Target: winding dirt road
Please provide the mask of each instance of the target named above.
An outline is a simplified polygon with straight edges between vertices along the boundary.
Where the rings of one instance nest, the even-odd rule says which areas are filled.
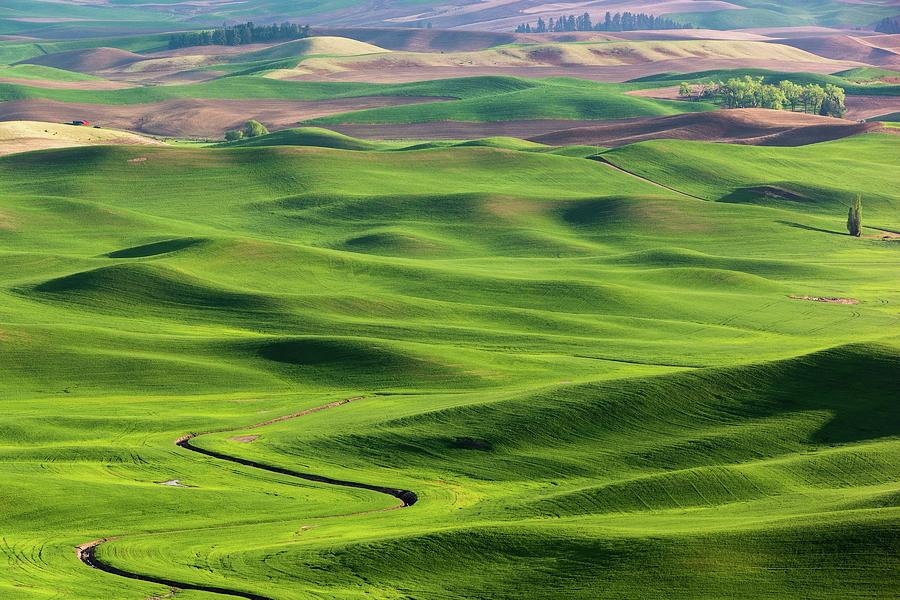
[[[332,478],[320,475],[305,473],[224,454],[195,446],[190,442],[204,435],[257,428],[300,417],[362,399],[362,397],[354,397],[333,402],[252,425],[221,429],[184,435],[174,442],[177,446],[206,456],[258,469],[311,481],[332,485],[364,489],[392,496],[400,500],[401,504],[393,508],[403,508],[411,506],[418,500],[416,493],[411,491]],[[174,590],[196,590],[252,600],[275,600],[270,597],[237,590],[208,585],[186,583],[165,578],[126,571],[102,562],[96,555],[96,550],[101,544],[118,538],[110,537],[95,540],[81,544],[76,547],[76,557],[87,566],[112,574],[127,578],[168,586]]]

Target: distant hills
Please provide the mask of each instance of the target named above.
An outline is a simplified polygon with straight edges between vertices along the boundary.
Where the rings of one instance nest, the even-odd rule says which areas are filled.
[[[249,0],[237,3],[198,3],[185,0],[162,3],[133,4],[127,8],[112,0],[101,0],[87,4],[70,0],[32,0],[25,6],[0,6],[0,32],[33,35],[49,30],[57,37],[66,32],[72,35],[104,28],[138,28],[143,31],[169,31],[165,24],[180,23],[190,28],[242,22],[251,14],[256,23],[270,23],[294,20],[321,26],[390,26],[427,29],[475,29],[510,33],[521,22],[587,13],[595,22],[601,20],[607,11],[641,12],[704,28],[721,29],[791,26],[861,27],[870,29],[883,20],[896,17],[897,9],[877,0],[824,0],[817,2],[765,2],[761,0],[688,0],[676,2],[577,2],[560,5],[537,0],[518,0],[422,2],[411,0],[384,0],[374,3],[357,0],[325,0],[301,3],[284,0]]]

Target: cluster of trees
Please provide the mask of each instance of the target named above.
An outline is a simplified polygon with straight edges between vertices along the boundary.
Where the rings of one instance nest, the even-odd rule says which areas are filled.
[[[762,77],[746,76],[717,82],[693,85],[683,82],[679,89],[679,96],[686,99],[697,100],[710,100],[729,108],[761,108],[796,111],[799,107],[804,112],[842,118],[846,112],[844,89],[829,83],[823,87],[817,84],[802,85],[789,81],[782,81],[776,85],[765,84]]]
[[[519,33],[535,33],[581,31],[617,31],[650,30],[685,29],[692,28],[692,25],[678,23],[670,19],[643,13],[632,13],[627,11],[613,14],[606,12],[604,19],[594,24],[587,12],[579,16],[572,15],[562,16],[555,20],[551,18],[546,22],[540,17],[534,25],[530,23],[525,23],[518,25],[515,31]]]
[[[251,119],[246,122],[243,129],[231,130],[227,131],[224,137],[226,141],[234,141],[246,138],[255,137],[268,134],[269,132],[267,128],[260,122]]]
[[[877,32],[889,34],[895,34],[900,33],[900,16],[893,17],[887,17],[883,19],[876,24],[874,29]]]
[[[230,46],[273,41],[298,39],[308,37],[310,33],[310,26],[286,22],[281,24],[265,25],[254,25],[251,21],[243,24],[222,27],[210,30],[176,33],[169,36],[169,49],[197,46],[214,45],[226,45]]]

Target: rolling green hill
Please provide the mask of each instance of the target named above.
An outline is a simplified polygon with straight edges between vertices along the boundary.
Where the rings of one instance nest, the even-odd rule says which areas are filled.
[[[5,78],[28,80],[43,80],[71,82],[97,80],[99,78],[86,74],[49,67],[39,65],[21,64],[0,67],[0,77]]]
[[[274,133],[265,146],[205,148],[101,146],[16,154],[0,158],[0,398],[0,529],[3,533],[0,597],[18,599],[164,597],[173,587],[90,569],[76,558],[75,546],[104,538],[95,555],[106,565],[159,580],[220,588],[256,598],[491,598],[679,598],[890,597],[898,587],[900,473],[896,378],[900,365],[898,242],[886,238],[900,229],[898,137],[882,133],[790,149],[660,140],[609,150],[593,160],[550,153],[518,140],[493,139],[407,149],[371,146],[318,129]],[[414,492],[419,500],[399,511],[396,497],[256,468],[247,462]],[[845,235],[846,200],[863,195],[865,237]],[[213,454],[199,455],[173,442],[201,431],[191,444]],[[177,598],[229,597],[186,589]]]
[[[208,99],[271,99],[317,101],[368,96],[437,97],[445,100],[421,106],[410,105],[356,111],[336,116],[310,120],[309,124],[342,123],[401,123],[449,120],[474,121],[495,121],[519,119],[606,119],[665,115],[716,109],[712,104],[649,99],[625,94],[632,87],[566,78],[531,79],[513,77],[489,76],[458,78],[398,84],[286,81],[253,76],[232,76],[194,84],[137,87],[114,90],[86,90],[44,88],[17,84],[0,84],[0,101],[43,99],[92,104],[133,105],[187,98]]]
[[[813,2],[791,0],[779,2],[773,2],[766,0],[734,0],[730,2],[740,8],[703,12],[686,12],[675,15],[678,21],[692,24],[696,27],[726,30],[732,29],[795,26],[823,26],[830,27],[853,26],[866,26],[886,16],[891,16],[893,12],[888,4],[875,2],[849,2],[838,0],[820,0]]]
[[[567,119],[571,120],[608,119],[666,115],[714,110],[716,106],[706,103],[655,100],[624,94],[628,87],[612,84],[603,84],[567,78],[549,78],[535,81],[535,85],[495,94],[479,94],[447,102],[377,108],[314,119],[307,123],[323,125],[338,123],[412,123],[442,121],[499,121],[525,119]]]
[[[577,146],[555,147],[516,138],[499,136],[472,140],[456,141],[403,142],[373,141],[356,138],[318,127],[300,127],[230,142],[223,142],[215,146],[223,148],[281,146],[305,146],[362,151],[403,151],[445,148],[486,147],[527,152],[543,152],[556,155],[584,157],[596,154],[605,148],[593,146]]]

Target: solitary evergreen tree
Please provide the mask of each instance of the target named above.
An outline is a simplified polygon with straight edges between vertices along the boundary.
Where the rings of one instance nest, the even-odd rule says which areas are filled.
[[[862,205],[861,196],[857,195],[848,212],[847,227],[849,233],[853,236],[860,237],[862,228]]]

